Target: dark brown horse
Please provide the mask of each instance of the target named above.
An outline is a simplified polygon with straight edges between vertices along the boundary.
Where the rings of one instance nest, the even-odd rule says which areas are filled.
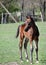
[[[26,57],[27,61],[28,59],[27,46],[28,41],[30,41],[30,50],[31,54],[29,55],[31,56],[30,59],[32,64],[33,60],[33,43],[32,43],[34,39],[35,43],[36,55],[36,59],[38,63],[38,45],[39,35],[39,31],[37,25],[36,27],[36,23],[35,25],[32,24],[31,28],[26,32],[24,31],[26,26],[28,25],[24,24],[19,26],[18,27],[16,38],[19,36],[20,38],[19,46],[20,52],[20,57],[22,61],[22,51],[23,41],[25,37],[24,46]]]

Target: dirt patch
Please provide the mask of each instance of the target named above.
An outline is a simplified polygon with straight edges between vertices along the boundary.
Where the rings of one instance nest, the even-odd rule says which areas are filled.
[[[0,65],[2,65],[1,63]]]
[[[7,62],[9,63],[1,64],[0,65],[18,65],[18,63],[16,62]]]

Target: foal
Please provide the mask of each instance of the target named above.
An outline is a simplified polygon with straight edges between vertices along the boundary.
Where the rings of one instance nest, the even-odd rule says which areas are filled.
[[[26,32],[24,30],[26,26],[26,24],[22,24],[24,25],[20,25],[18,28],[16,38],[19,36],[20,38],[19,46],[20,52],[20,58],[22,61],[22,51],[23,41],[25,37],[24,47],[26,56],[27,61],[28,59],[27,46],[28,41],[30,41],[30,60],[32,64],[33,61],[33,43],[32,45],[33,39],[35,41],[36,49],[36,60],[38,63],[38,45],[39,35],[39,31],[37,26],[35,26],[37,25],[33,26],[33,23],[30,29]]]

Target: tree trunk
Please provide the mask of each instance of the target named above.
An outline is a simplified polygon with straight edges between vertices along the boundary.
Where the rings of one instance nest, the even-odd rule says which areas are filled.
[[[6,18],[7,22],[8,23],[9,18],[9,14],[7,14],[7,20]]]
[[[45,20],[45,2],[44,0],[43,8],[44,18],[44,22]]]
[[[3,13],[2,13],[1,24],[3,24]]]
[[[5,13],[3,16],[3,23],[5,23],[6,25],[6,20],[7,16]]]
[[[43,7],[42,0],[40,0],[40,9],[41,15],[42,23],[44,19],[42,18],[44,17],[43,14]]]

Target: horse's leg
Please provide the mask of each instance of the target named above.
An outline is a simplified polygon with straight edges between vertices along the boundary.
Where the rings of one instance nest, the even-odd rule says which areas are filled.
[[[38,63],[38,40],[35,40],[36,43],[35,44],[36,56],[36,63]]]
[[[22,49],[23,43],[23,39],[21,37],[19,45],[20,53],[20,58],[22,61]]]
[[[27,44],[29,40],[26,38],[25,37],[24,46],[25,52],[25,56],[27,60],[28,63],[28,57],[27,48]]]
[[[31,58],[30,56],[31,63],[32,65],[33,61],[33,44],[31,39],[30,42],[30,54]]]

